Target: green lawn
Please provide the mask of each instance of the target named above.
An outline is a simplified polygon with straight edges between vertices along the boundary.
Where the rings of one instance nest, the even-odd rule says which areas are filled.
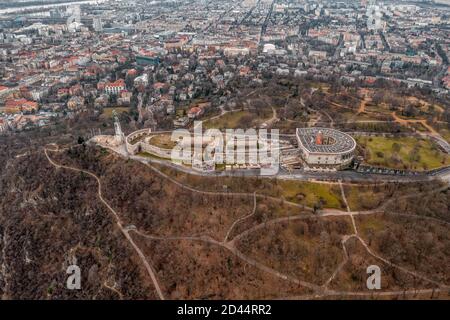
[[[126,112],[128,112],[130,108],[128,107],[107,107],[109,108],[104,108],[101,116],[103,117],[110,118],[112,117],[113,110],[115,110],[117,113],[118,114]]]
[[[410,123],[409,125],[415,129],[420,132],[428,132],[428,130],[423,124],[418,122],[419,123]]]
[[[171,135],[169,134],[160,134],[151,137],[149,143],[150,141],[150,144],[160,148],[167,149],[172,149],[176,146],[176,142],[171,140]]]
[[[306,205],[312,207],[322,199],[323,203],[323,208],[332,208],[341,209],[341,196],[339,187],[326,184],[307,182],[302,182],[287,180],[280,180],[278,183],[282,189],[282,194],[286,200]]]
[[[229,192],[252,192],[256,191],[258,194],[272,196],[278,198],[284,198],[285,200],[311,207],[319,203],[319,199],[323,199],[323,208],[343,209],[339,186],[321,183],[297,181],[293,180],[261,179],[250,177],[203,177],[192,175],[166,167],[160,166],[159,168],[165,173],[180,181],[198,189],[212,191],[223,191],[223,185],[227,185]],[[275,208],[277,215],[284,216],[296,211],[290,207],[290,212],[284,212],[285,207]],[[224,165],[217,165],[216,170],[222,170]],[[278,213],[278,209],[283,210]]]
[[[366,150],[366,155],[365,159],[366,163],[377,166],[399,169],[428,170],[444,166],[450,164],[450,160],[449,156],[442,152],[435,143],[428,139],[423,139],[412,137],[399,137],[395,138],[377,137],[356,137],[357,143]],[[397,148],[393,145],[396,144]]]
[[[439,129],[438,131],[444,139],[448,142],[450,142],[450,130],[448,129],[442,128],[444,129]]]
[[[317,89],[322,89],[323,92],[328,92],[330,88],[331,87],[327,84],[322,83],[318,82],[313,82],[312,84],[311,82],[311,87]]]
[[[371,114],[365,112],[358,114],[356,113],[356,109],[355,111],[347,110],[339,110],[339,115],[343,117],[346,120],[352,119],[354,121],[366,121],[379,120],[381,115],[377,115]]]
[[[207,129],[212,128],[221,129],[225,129],[229,128],[231,129],[240,127],[240,120],[244,117],[250,119],[250,126],[246,122],[246,127],[252,127],[262,123],[270,117],[262,118],[258,118],[257,115],[245,110],[237,111],[229,112],[218,118],[213,120],[203,122],[203,127]]]

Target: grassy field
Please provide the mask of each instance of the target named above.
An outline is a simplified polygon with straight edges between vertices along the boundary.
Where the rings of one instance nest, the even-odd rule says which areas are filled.
[[[443,129],[439,129],[438,131],[444,139],[448,142],[450,142],[450,131],[449,129],[441,128]]]
[[[140,156],[154,159],[159,160],[170,160],[169,158],[165,158],[154,155],[147,152],[141,152],[136,154],[136,155]]]
[[[399,137],[395,138],[379,137],[356,137],[357,143],[366,150],[366,162],[372,165],[398,169],[428,170],[444,166],[450,164],[450,158],[438,148],[436,144],[430,140],[411,137]]]
[[[176,146],[176,142],[175,141],[171,141],[171,135],[169,134],[160,134],[158,135],[152,136],[150,140],[150,144],[160,148],[167,149],[172,149]]]
[[[417,130],[417,131],[422,132],[428,132],[428,129],[421,123],[410,123],[410,126]]]
[[[311,87],[317,89],[321,89],[323,92],[328,93],[330,88],[331,87],[327,84],[316,82],[312,83],[311,82]]]
[[[353,186],[344,186],[344,188],[348,204],[351,210],[367,210],[374,209],[380,206],[385,198],[385,194],[383,191],[377,192],[373,188],[369,187],[364,187],[355,185]]]
[[[392,112],[389,105],[383,103],[377,104],[375,104],[371,102],[370,102],[366,104],[365,109],[368,112],[376,113],[387,116],[391,114]]]
[[[279,181],[279,185],[282,189],[282,196],[284,196],[286,200],[306,205],[312,207],[321,201],[324,208],[331,208],[342,209],[342,203],[339,187],[325,184],[305,182],[289,181],[281,180],[283,181]]]
[[[339,111],[339,115],[343,118],[344,121],[352,120],[350,121],[365,121],[380,120],[382,116],[382,115],[375,114],[371,114],[364,112],[358,114],[356,111],[346,110],[343,109]]]
[[[266,120],[270,118],[270,115],[267,116],[258,118],[257,115],[246,110],[237,111],[229,112],[218,118],[213,120],[207,121],[203,123],[203,127],[208,129],[211,128],[223,129],[224,128],[230,128],[230,129],[242,127],[242,128],[249,127],[256,127],[263,123]],[[240,123],[241,119],[245,117],[251,121],[245,123],[245,127]],[[270,114],[273,112],[270,110]]]
[[[310,207],[314,207],[321,200],[323,208],[328,208],[343,209],[340,190],[338,186],[321,183],[308,182],[288,180],[262,179],[250,177],[203,177],[191,175],[171,169],[171,168],[160,166],[158,168],[179,181],[198,189],[212,191],[223,191],[223,186],[226,185],[229,192],[256,192],[262,195],[268,195],[280,198]]]
[[[107,107],[109,108],[104,108],[102,113],[101,117],[107,118],[111,118],[112,116],[113,110],[115,110],[118,114],[126,112],[128,112],[130,108],[128,107]]]

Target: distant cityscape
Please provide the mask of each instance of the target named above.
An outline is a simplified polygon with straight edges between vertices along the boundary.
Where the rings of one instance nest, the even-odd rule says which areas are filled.
[[[373,82],[379,79],[404,83],[408,86],[427,87],[439,94],[447,94],[450,87],[448,27],[449,7],[432,7],[430,1],[412,3],[402,2],[344,1],[340,2],[278,1],[171,1],[167,2],[127,1],[104,2],[99,0],[80,5],[72,5],[47,9],[31,8],[19,13],[4,13],[0,21],[0,52],[2,80],[0,84],[0,119],[2,131],[45,125],[55,117],[68,117],[87,108],[92,109],[117,105],[128,106],[142,89],[151,83],[152,91],[147,93],[148,108],[165,108],[175,124],[185,121],[177,115],[177,105],[196,96],[227,90],[227,86],[235,77],[243,77],[258,84],[265,71],[279,75],[321,78],[337,77],[344,82],[362,81]],[[211,59],[216,60],[215,66],[205,62]],[[164,58],[171,54],[170,63]],[[229,60],[239,58],[238,64]],[[135,63],[139,68],[131,67]]]

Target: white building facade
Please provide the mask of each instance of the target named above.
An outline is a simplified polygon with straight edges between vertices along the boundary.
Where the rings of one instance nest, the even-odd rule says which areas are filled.
[[[356,146],[356,141],[348,134],[329,128],[298,128],[296,131],[296,136],[301,156],[305,163],[308,169],[319,170],[327,169],[328,170],[338,170],[346,168],[352,163]]]

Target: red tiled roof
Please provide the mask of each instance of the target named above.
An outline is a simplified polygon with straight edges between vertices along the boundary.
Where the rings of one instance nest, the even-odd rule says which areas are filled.
[[[202,109],[198,107],[194,107],[190,109],[189,112],[190,113],[194,113],[192,114],[197,113],[198,113],[202,111]]]
[[[111,82],[106,85],[106,87],[125,87],[125,81],[123,79],[119,79],[114,82]]]
[[[11,100],[6,101],[5,106],[10,107],[16,107],[20,106],[24,103],[28,101],[27,100],[22,98],[23,99],[19,99]]]

